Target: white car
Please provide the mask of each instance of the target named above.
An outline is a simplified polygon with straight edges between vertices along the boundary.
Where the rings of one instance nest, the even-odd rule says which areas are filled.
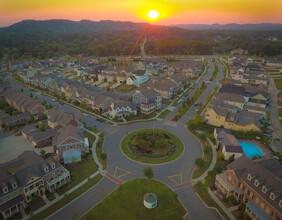
[[[55,99],[50,99],[55,102],[57,100]]]
[[[88,116],[90,115],[86,113],[83,113],[83,115],[87,117]]]

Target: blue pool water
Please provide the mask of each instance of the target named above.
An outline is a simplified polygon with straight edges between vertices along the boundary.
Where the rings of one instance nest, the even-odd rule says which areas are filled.
[[[260,156],[264,156],[263,152],[255,145],[251,143],[247,142],[238,142],[240,146],[242,146],[244,152],[247,156],[248,157]]]

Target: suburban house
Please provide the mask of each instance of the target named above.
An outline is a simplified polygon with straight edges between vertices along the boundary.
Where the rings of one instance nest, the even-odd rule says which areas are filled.
[[[223,154],[225,159],[227,160],[232,156],[234,156],[234,159],[238,159],[240,157],[244,154],[242,147],[239,144],[234,136],[232,135],[230,130],[219,128],[215,128],[214,131],[214,136],[216,141],[217,147],[221,150]]]
[[[59,126],[60,127],[65,127],[68,125],[78,126],[78,123],[74,115],[69,115],[58,109],[54,107],[47,113],[47,117],[48,125],[50,128],[55,128]]]
[[[138,71],[133,71],[131,76],[126,80],[128,81],[126,81],[128,85],[134,85],[138,87],[142,84],[149,80],[149,78],[148,74],[146,70],[136,70]]]
[[[102,112],[104,112],[108,111],[108,109],[113,101],[115,100],[112,98],[103,94],[101,94],[91,90],[87,90],[85,95],[83,99],[86,105],[89,105],[91,109],[95,110],[102,110]]]
[[[116,118],[114,117],[123,118],[128,115],[132,114],[137,115],[137,110],[136,106],[134,106],[131,102],[127,101],[117,101],[113,103],[110,106],[108,113],[111,118]]]
[[[282,211],[282,205],[281,188],[282,190],[281,178],[282,170],[281,165],[278,160],[274,158],[268,159],[251,160],[245,156],[242,156],[228,165],[226,172],[216,175],[215,186],[218,192],[221,196],[226,197],[233,195],[239,203],[245,203],[246,207],[245,212],[249,217],[251,219],[273,219],[277,220],[282,218],[281,209]]]
[[[162,95],[162,99],[171,99],[173,97],[174,91],[174,87],[169,83],[165,81],[160,81],[162,82],[157,81],[153,81],[153,82],[146,83],[146,86],[145,84],[144,89],[153,89],[157,92]]]
[[[187,77],[195,78],[200,76],[201,73],[203,69],[203,65],[204,66],[202,61],[179,61],[175,63],[175,65],[168,68],[168,75],[181,74],[186,76]]]
[[[9,130],[16,126],[17,125],[25,125],[29,123],[30,117],[31,116],[29,112],[22,113],[15,115],[12,116],[8,114],[1,110],[0,111],[0,124],[1,128],[7,129]]]
[[[144,89],[146,90],[136,91],[137,92],[132,95],[132,101],[135,105],[140,107],[140,109],[141,113],[148,114],[152,113],[153,112],[161,107],[162,97],[159,93],[152,89]]]
[[[0,164],[0,211],[4,219],[8,218],[27,207],[32,198],[39,195],[42,199],[46,199],[45,192],[47,191],[52,192],[65,184],[70,177],[69,171],[51,157],[43,159],[36,153],[32,151],[25,151],[16,158],[16,159]]]
[[[65,164],[76,162],[80,161],[82,156],[85,156],[89,151],[89,146],[85,144],[85,140],[84,138],[83,131],[80,129],[71,125],[67,125],[66,127],[63,127],[58,130],[58,134],[54,137],[53,142],[53,148],[56,155],[55,157],[59,160]]]
[[[234,113],[229,111],[228,109],[219,107],[220,106],[208,106],[205,112],[204,117],[206,123],[215,126],[220,127],[222,126],[227,129],[240,130],[248,131],[252,130],[256,131],[260,131],[260,126],[259,117],[262,115],[252,112],[250,112],[242,111]]]
[[[14,89],[7,89],[5,93],[5,98],[8,104],[19,111],[24,113],[27,112],[28,112],[34,116],[35,118],[42,115],[43,114],[45,110],[40,101],[33,99],[18,91]]]

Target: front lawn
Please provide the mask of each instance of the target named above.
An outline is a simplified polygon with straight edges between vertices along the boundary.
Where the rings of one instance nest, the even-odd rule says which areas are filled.
[[[100,162],[103,166],[103,169],[106,169],[107,167],[107,160],[103,160],[101,157],[103,150],[104,136],[104,132],[103,132],[99,134],[99,139],[96,146],[96,154]]]
[[[90,150],[92,146],[96,138],[96,137],[88,132],[84,132],[84,137],[87,138],[88,138],[89,144],[89,148]]]
[[[153,179],[135,179],[125,183],[116,190],[110,195],[101,203],[91,210],[85,215],[81,218],[82,220],[95,219],[132,219],[130,220],[139,219],[182,219],[186,212],[185,210],[177,198],[177,194],[172,191],[169,187],[162,183]],[[158,204],[156,208],[152,209],[148,209],[144,207],[143,202],[143,198],[144,194],[150,192],[157,194],[158,200]]]
[[[171,111],[170,110],[166,110],[162,112],[158,117],[158,118],[162,118],[162,119],[166,117]]]
[[[282,79],[274,79],[274,81],[276,85],[277,89],[282,90]]]
[[[57,193],[60,195],[64,194],[66,192],[76,185],[78,184],[87,178],[98,170],[98,166],[95,162],[93,158],[92,154],[88,154],[87,159],[83,159],[83,160],[74,165],[69,165],[65,167],[70,171],[71,177],[71,181],[57,190]]]
[[[45,209],[41,212],[31,217],[30,220],[46,219],[44,218],[46,218],[58,210],[66,205],[71,202],[79,196],[81,195],[92,187],[102,179],[102,175],[100,174],[99,174],[92,179],[88,180],[89,181],[77,189],[73,192],[68,195],[64,196],[64,198],[63,198],[54,204],[49,207]]]

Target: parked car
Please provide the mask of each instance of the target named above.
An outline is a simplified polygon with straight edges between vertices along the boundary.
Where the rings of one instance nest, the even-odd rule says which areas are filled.
[[[194,85],[191,89],[195,89]]]
[[[271,138],[272,138],[272,134],[270,134],[264,133],[265,136]]]
[[[194,106],[198,106],[198,103],[195,103]]]
[[[265,134],[272,134],[272,131],[268,130],[262,132]]]
[[[180,99],[178,100],[178,104],[182,103],[182,101],[184,100]]]
[[[64,105],[64,102],[60,102],[61,105]]]
[[[56,101],[56,99],[51,99],[52,101]]]
[[[211,84],[213,82],[208,81],[204,82],[207,84]]]
[[[189,95],[187,94],[186,93],[184,97],[187,97]]]
[[[102,118],[97,118],[96,120],[100,122],[104,122],[104,119]]]
[[[83,115],[87,117],[88,116],[90,115],[86,113],[83,113]]]

